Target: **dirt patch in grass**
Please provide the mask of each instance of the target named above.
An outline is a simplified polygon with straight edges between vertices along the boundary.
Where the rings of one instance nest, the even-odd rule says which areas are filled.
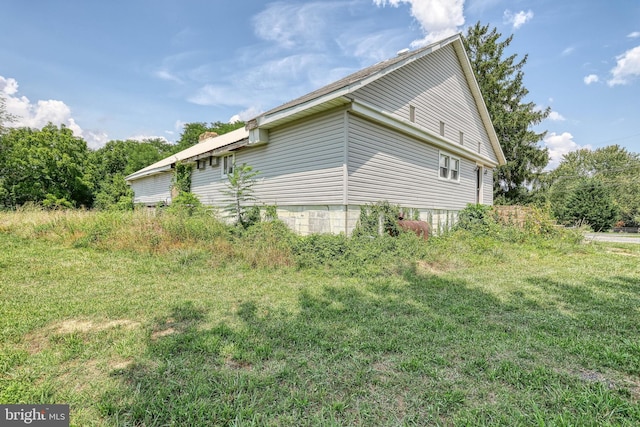
[[[30,333],[25,336],[26,350],[32,355],[40,352],[49,347],[50,337],[56,335],[65,335],[75,333],[85,334],[99,332],[114,328],[121,327],[129,330],[139,327],[141,323],[127,319],[119,319],[100,322],[98,321],[72,319],[68,319],[63,321],[57,322],[49,326]]]
[[[152,332],[151,337],[152,340],[156,340],[163,337],[170,335],[171,335],[177,332],[174,327],[168,327],[168,328]]]
[[[131,321],[133,320],[123,319],[114,320],[103,322],[98,322],[82,320],[70,319],[61,322],[52,328],[52,332],[60,334],[64,334],[76,332],[83,333],[88,333],[101,331],[112,328],[121,327],[128,329],[132,329],[139,326],[139,322]]]
[[[581,379],[587,382],[595,382],[600,383],[611,389],[615,388],[614,382],[612,381],[603,374],[599,372],[590,370],[581,370],[577,373]]]
[[[123,370],[128,368],[134,363],[133,359],[129,358],[128,359],[110,360],[108,366],[109,370],[112,371]]]
[[[640,254],[636,253],[633,252],[627,249],[612,247],[611,248],[607,248],[607,252],[612,254],[631,257],[640,257]]]
[[[426,274],[437,275],[451,271],[456,269],[453,265],[447,263],[434,261],[425,261],[424,260],[416,262],[417,268],[417,272],[422,274]]]
[[[246,370],[251,371],[253,368],[251,364],[247,362],[242,361],[238,361],[230,358],[225,359],[225,365],[228,369],[233,370]]]

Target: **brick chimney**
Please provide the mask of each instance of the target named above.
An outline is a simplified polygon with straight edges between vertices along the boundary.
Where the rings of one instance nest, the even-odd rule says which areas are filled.
[[[214,138],[218,136],[219,135],[215,132],[208,132],[210,131],[202,133],[199,137],[198,140],[199,143],[204,141],[205,140],[210,138]]]

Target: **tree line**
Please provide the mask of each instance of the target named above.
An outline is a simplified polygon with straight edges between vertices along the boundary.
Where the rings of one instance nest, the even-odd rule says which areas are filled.
[[[198,136],[205,132],[214,132],[221,134],[245,125],[243,122],[228,123],[216,122],[210,124],[199,122],[186,124],[179,140],[174,145],[160,138],[141,140],[113,140],[97,150],[90,150],[83,139],[75,136],[71,130],[63,125],[48,124],[41,129],[6,127],[15,118],[6,113],[3,101],[0,97],[0,208],[14,208],[30,202],[52,208],[70,208],[133,209],[133,193],[124,180],[126,176],[153,163],[198,143]]]
[[[497,168],[494,177],[494,201],[498,204],[542,204],[550,207],[556,218],[563,224],[586,223],[597,229],[605,229],[615,224],[631,226],[640,226],[640,157],[616,145],[591,151],[582,150],[565,155],[559,167],[551,172],[543,171],[549,161],[548,150],[540,145],[546,133],[532,130],[549,115],[550,109],[542,109],[526,99],[529,93],[524,84],[524,67],[527,61],[527,54],[520,59],[516,54],[507,55],[506,51],[514,36],[504,37],[495,29],[478,22],[467,30],[463,41],[507,162]],[[41,129],[7,127],[16,118],[6,112],[4,100],[0,96],[0,207],[13,208],[30,202],[49,207],[78,207],[108,209],[129,209],[133,207],[132,193],[124,179],[127,175],[197,143],[200,135],[208,131],[222,134],[238,128],[245,123],[199,122],[186,124],[178,142],[173,144],[161,139],[111,141],[98,150],[89,150],[85,141],[77,137],[66,127],[49,124]]]

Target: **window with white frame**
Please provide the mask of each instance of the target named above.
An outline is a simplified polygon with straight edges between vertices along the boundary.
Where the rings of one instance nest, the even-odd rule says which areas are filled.
[[[440,153],[439,166],[439,178],[454,181],[459,181],[460,171],[460,159],[445,153]]]
[[[234,163],[234,156],[235,155],[231,154],[223,157],[222,166],[222,175],[225,176],[233,173]]]

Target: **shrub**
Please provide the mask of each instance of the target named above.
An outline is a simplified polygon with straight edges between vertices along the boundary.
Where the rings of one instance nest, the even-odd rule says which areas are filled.
[[[42,206],[47,209],[70,209],[74,207],[72,203],[63,197],[59,198],[52,194],[47,194],[45,198],[42,202]]]
[[[292,250],[298,267],[308,269],[329,269],[341,275],[367,277],[395,272],[399,266],[424,257],[426,253],[427,242],[411,233],[400,233],[396,238],[387,234],[370,236],[356,236],[348,237],[344,235],[318,234],[302,237],[295,241]]]
[[[492,207],[490,206],[479,204],[468,204],[466,208],[459,212],[457,222],[455,228],[471,231],[477,233],[487,233],[496,223],[496,219],[492,211]]]
[[[171,205],[167,208],[169,212],[180,214],[192,215],[196,213],[201,213],[204,211],[204,207],[196,195],[190,192],[181,191],[178,196],[173,199]]]
[[[592,227],[595,231],[602,231],[611,228],[618,216],[619,210],[611,194],[599,180],[594,178],[581,180],[568,198],[565,208],[565,221],[572,222],[575,224],[587,224]]]
[[[236,234],[233,244],[237,246],[237,254],[248,266],[253,268],[258,267],[266,268],[290,266],[294,264],[292,253],[292,248],[295,242],[299,237],[292,232],[283,221],[276,220],[264,222],[257,222],[245,229],[241,232]]]
[[[357,225],[353,232],[353,236],[372,236],[380,234],[380,227],[382,231],[392,236],[397,236],[401,230],[398,225],[398,221],[400,213],[400,207],[397,205],[393,205],[386,201],[381,201],[376,203],[366,205],[361,207],[359,220]]]

